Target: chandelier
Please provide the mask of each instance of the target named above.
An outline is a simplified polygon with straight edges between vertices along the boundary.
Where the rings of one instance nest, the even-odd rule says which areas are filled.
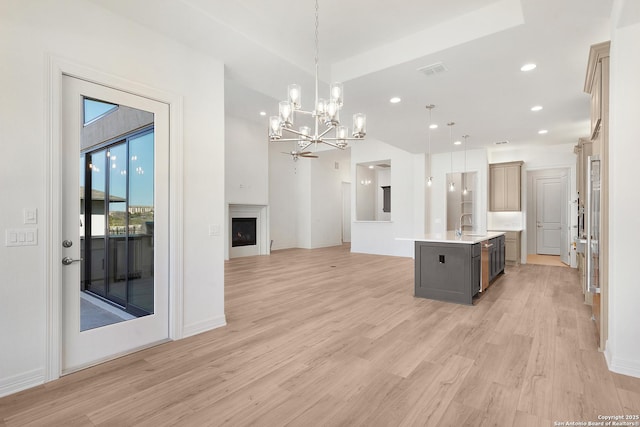
[[[349,128],[340,124],[339,114],[343,104],[343,84],[337,82],[330,85],[329,99],[319,98],[318,60],[319,44],[318,40],[319,28],[318,0],[315,1],[315,99],[313,112],[302,110],[301,103],[301,87],[295,83],[288,86],[288,100],[279,102],[279,115],[269,117],[269,141],[274,142],[297,141],[299,150],[292,153],[298,153],[302,152],[313,144],[322,143],[338,149],[346,149],[349,140],[362,140],[366,134],[366,114],[358,113],[353,115],[353,131],[349,137]],[[313,129],[308,126],[300,126],[298,130],[293,128],[295,115],[304,115],[311,116]],[[291,138],[283,138],[283,131],[296,136]],[[335,130],[335,136],[329,136],[331,130]]]

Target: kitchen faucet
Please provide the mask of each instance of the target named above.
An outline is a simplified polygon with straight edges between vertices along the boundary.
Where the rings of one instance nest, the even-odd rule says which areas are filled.
[[[473,225],[472,222],[472,213],[464,213],[460,215],[459,226],[458,230],[457,228],[456,230],[456,234],[458,237],[463,235],[462,234],[463,230],[462,230],[464,223],[463,225],[463,220],[465,216],[469,216],[470,218],[470,223],[467,225]]]

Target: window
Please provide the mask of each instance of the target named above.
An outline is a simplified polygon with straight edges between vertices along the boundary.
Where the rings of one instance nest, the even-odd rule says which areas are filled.
[[[88,98],[84,97],[83,100],[83,125],[85,126],[95,121],[111,112],[116,110],[118,107],[118,105]]]

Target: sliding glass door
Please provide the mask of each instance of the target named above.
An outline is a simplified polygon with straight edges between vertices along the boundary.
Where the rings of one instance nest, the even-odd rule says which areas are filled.
[[[83,290],[108,301],[137,317],[154,313],[154,226],[154,131],[151,127],[136,132],[101,147],[81,153],[82,173],[86,185],[81,186],[84,190],[81,209],[84,215],[83,235],[85,244],[83,282]]]

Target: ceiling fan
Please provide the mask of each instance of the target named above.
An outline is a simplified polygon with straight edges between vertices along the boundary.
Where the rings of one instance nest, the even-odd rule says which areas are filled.
[[[282,152],[282,154],[286,154],[291,155],[293,160],[296,161],[301,157],[306,158],[318,158],[318,155],[316,155],[309,151],[303,151],[303,152],[293,150],[295,151],[287,152]]]

